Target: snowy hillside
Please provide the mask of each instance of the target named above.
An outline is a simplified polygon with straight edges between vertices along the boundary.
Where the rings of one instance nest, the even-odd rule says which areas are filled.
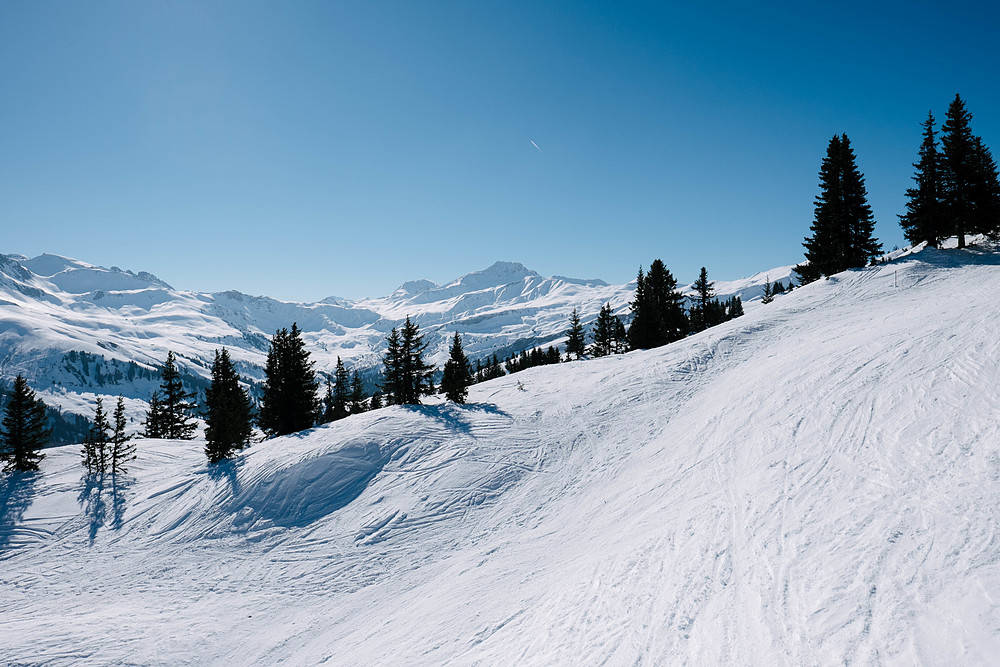
[[[433,363],[444,363],[449,338],[454,331],[462,332],[467,353],[473,361],[497,352],[500,356],[563,340],[571,310],[577,307],[585,324],[591,322],[605,302],[626,316],[635,285],[609,285],[601,281],[542,276],[517,263],[500,262],[441,286],[425,280],[409,281],[389,296],[354,301],[332,297],[317,303],[292,303],[230,291],[213,294],[179,291],[150,273],[107,269],[64,257],[44,255],[34,258],[0,255],[0,386],[9,385],[18,372],[25,376],[47,404],[89,417],[96,393],[146,400],[159,382],[155,371],[172,349],[191,389],[204,387],[214,350],[227,346],[242,375],[251,381],[261,381],[269,340],[277,329],[298,323],[319,372],[331,372],[339,355],[350,368],[373,369],[379,364],[387,333],[409,315],[423,327]],[[760,292],[764,275],[733,283],[720,283],[720,296],[740,292],[746,299]],[[789,266],[772,272],[771,279],[788,274]]]
[[[633,664],[991,664],[1000,653],[1000,409],[998,402],[1000,255],[978,251],[924,251],[882,266],[848,272],[797,290],[734,320],[662,349],[529,370],[473,387],[469,406],[437,405],[379,410],[251,447],[235,464],[210,472],[197,442],[141,442],[134,474],[101,497],[83,485],[76,447],[52,449],[37,476],[2,478],[0,532],[0,644],[9,662],[36,664]]]

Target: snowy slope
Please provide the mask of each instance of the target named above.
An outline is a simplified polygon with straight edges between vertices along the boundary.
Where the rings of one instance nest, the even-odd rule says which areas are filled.
[[[172,349],[191,389],[203,388],[215,349],[227,346],[242,375],[251,381],[261,381],[269,339],[277,329],[298,323],[320,373],[331,373],[339,355],[350,369],[373,369],[379,365],[387,333],[409,315],[422,326],[434,364],[443,364],[452,332],[461,331],[467,353],[473,361],[497,352],[501,357],[540,345],[558,344],[563,339],[571,310],[576,307],[587,324],[607,302],[626,317],[635,284],[612,286],[601,281],[542,276],[514,262],[499,262],[440,286],[426,280],[410,281],[389,296],[354,301],[332,297],[317,303],[293,303],[231,291],[211,294],[175,290],[151,273],[107,269],[69,258],[46,254],[32,259],[16,255],[0,256],[0,384],[10,384],[15,374],[24,374],[48,404],[89,417],[95,394],[146,400],[156,387],[155,369]],[[764,275],[722,286],[743,294],[759,292]]]
[[[924,251],[879,267],[853,271],[796,290],[735,320],[662,349],[535,369],[472,387],[471,404],[385,409],[251,447],[234,465],[210,472],[196,443],[142,441],[133,476],[100,500],[83,485],[75,448],[53,449],[36,477],[2,478],[0,536],[0,640],[6,661],[34,664],[443,664],[991,664],[1000,653],[1000,406],[992,389],[1000,379],[1000,346],[995,335],[1000,256],[982,251]]]

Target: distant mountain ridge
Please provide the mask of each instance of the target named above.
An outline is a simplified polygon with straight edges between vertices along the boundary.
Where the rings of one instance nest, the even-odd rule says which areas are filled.
[[[588,325],[606,302],[627,320],[635,283],[613,286],[603,281],[543,276],[517,262],[500,261],[441,285],[423,279],[406,282],[388,296],[358,299],[330,297],[318,302],[301,303],[245,294],[234,290],[212,293],[177,290],[152,273],[102,267],[59,255],[45,254],[32,258],[21,255],[0,255],[0,386],[9,384],[17,373],[25,375],[47,403],[73,413],[90,415],[93,395],[124,395],[138,414],[156,385],[156,368],[172,349],[189,387],[200,390],[207,384],[208,370],[214,350],[227,347],[239,371],[251,385],[261,381],[270,337],[277,329],[298,323],[320,374],[331,373],[338,357],[373,383],[384,348],[386,334],[409,315],[426,334],[431,361],[439,365],[446,359],[448,339],[456,331],[462,334],[468,356],[473,360],[561,342],[574,307]],[[764,275],[752,279],[716,284],[721,297],[739,292],[745,300],[760,291]],[[787,274],[789,266],[769,272],[771,281]]]

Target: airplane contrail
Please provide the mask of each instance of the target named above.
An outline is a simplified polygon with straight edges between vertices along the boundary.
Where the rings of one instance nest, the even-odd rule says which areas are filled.
[[[542,152],[542,151],[534,141],[529,139],[530,143],[540,152]]]

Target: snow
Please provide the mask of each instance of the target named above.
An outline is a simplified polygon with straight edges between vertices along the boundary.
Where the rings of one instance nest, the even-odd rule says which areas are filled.
[[[661,349],[532,369],[471,388],[469,404],[387,408],[251,447],[232,463],[209,470],[199,442],[141,441],[133,472],[99,498],[82,483],[78,447],[52,449],[35,477],[0,477],[0,645],[8,662],[36,664],[687,664],[992,664],[1000,653],[1000,430],[995,386],[1000,376],[1000,347],[995,334],[1000,256],[989,251],[924,250],[876,267],[851,271],[788,293],[742,317]]]

